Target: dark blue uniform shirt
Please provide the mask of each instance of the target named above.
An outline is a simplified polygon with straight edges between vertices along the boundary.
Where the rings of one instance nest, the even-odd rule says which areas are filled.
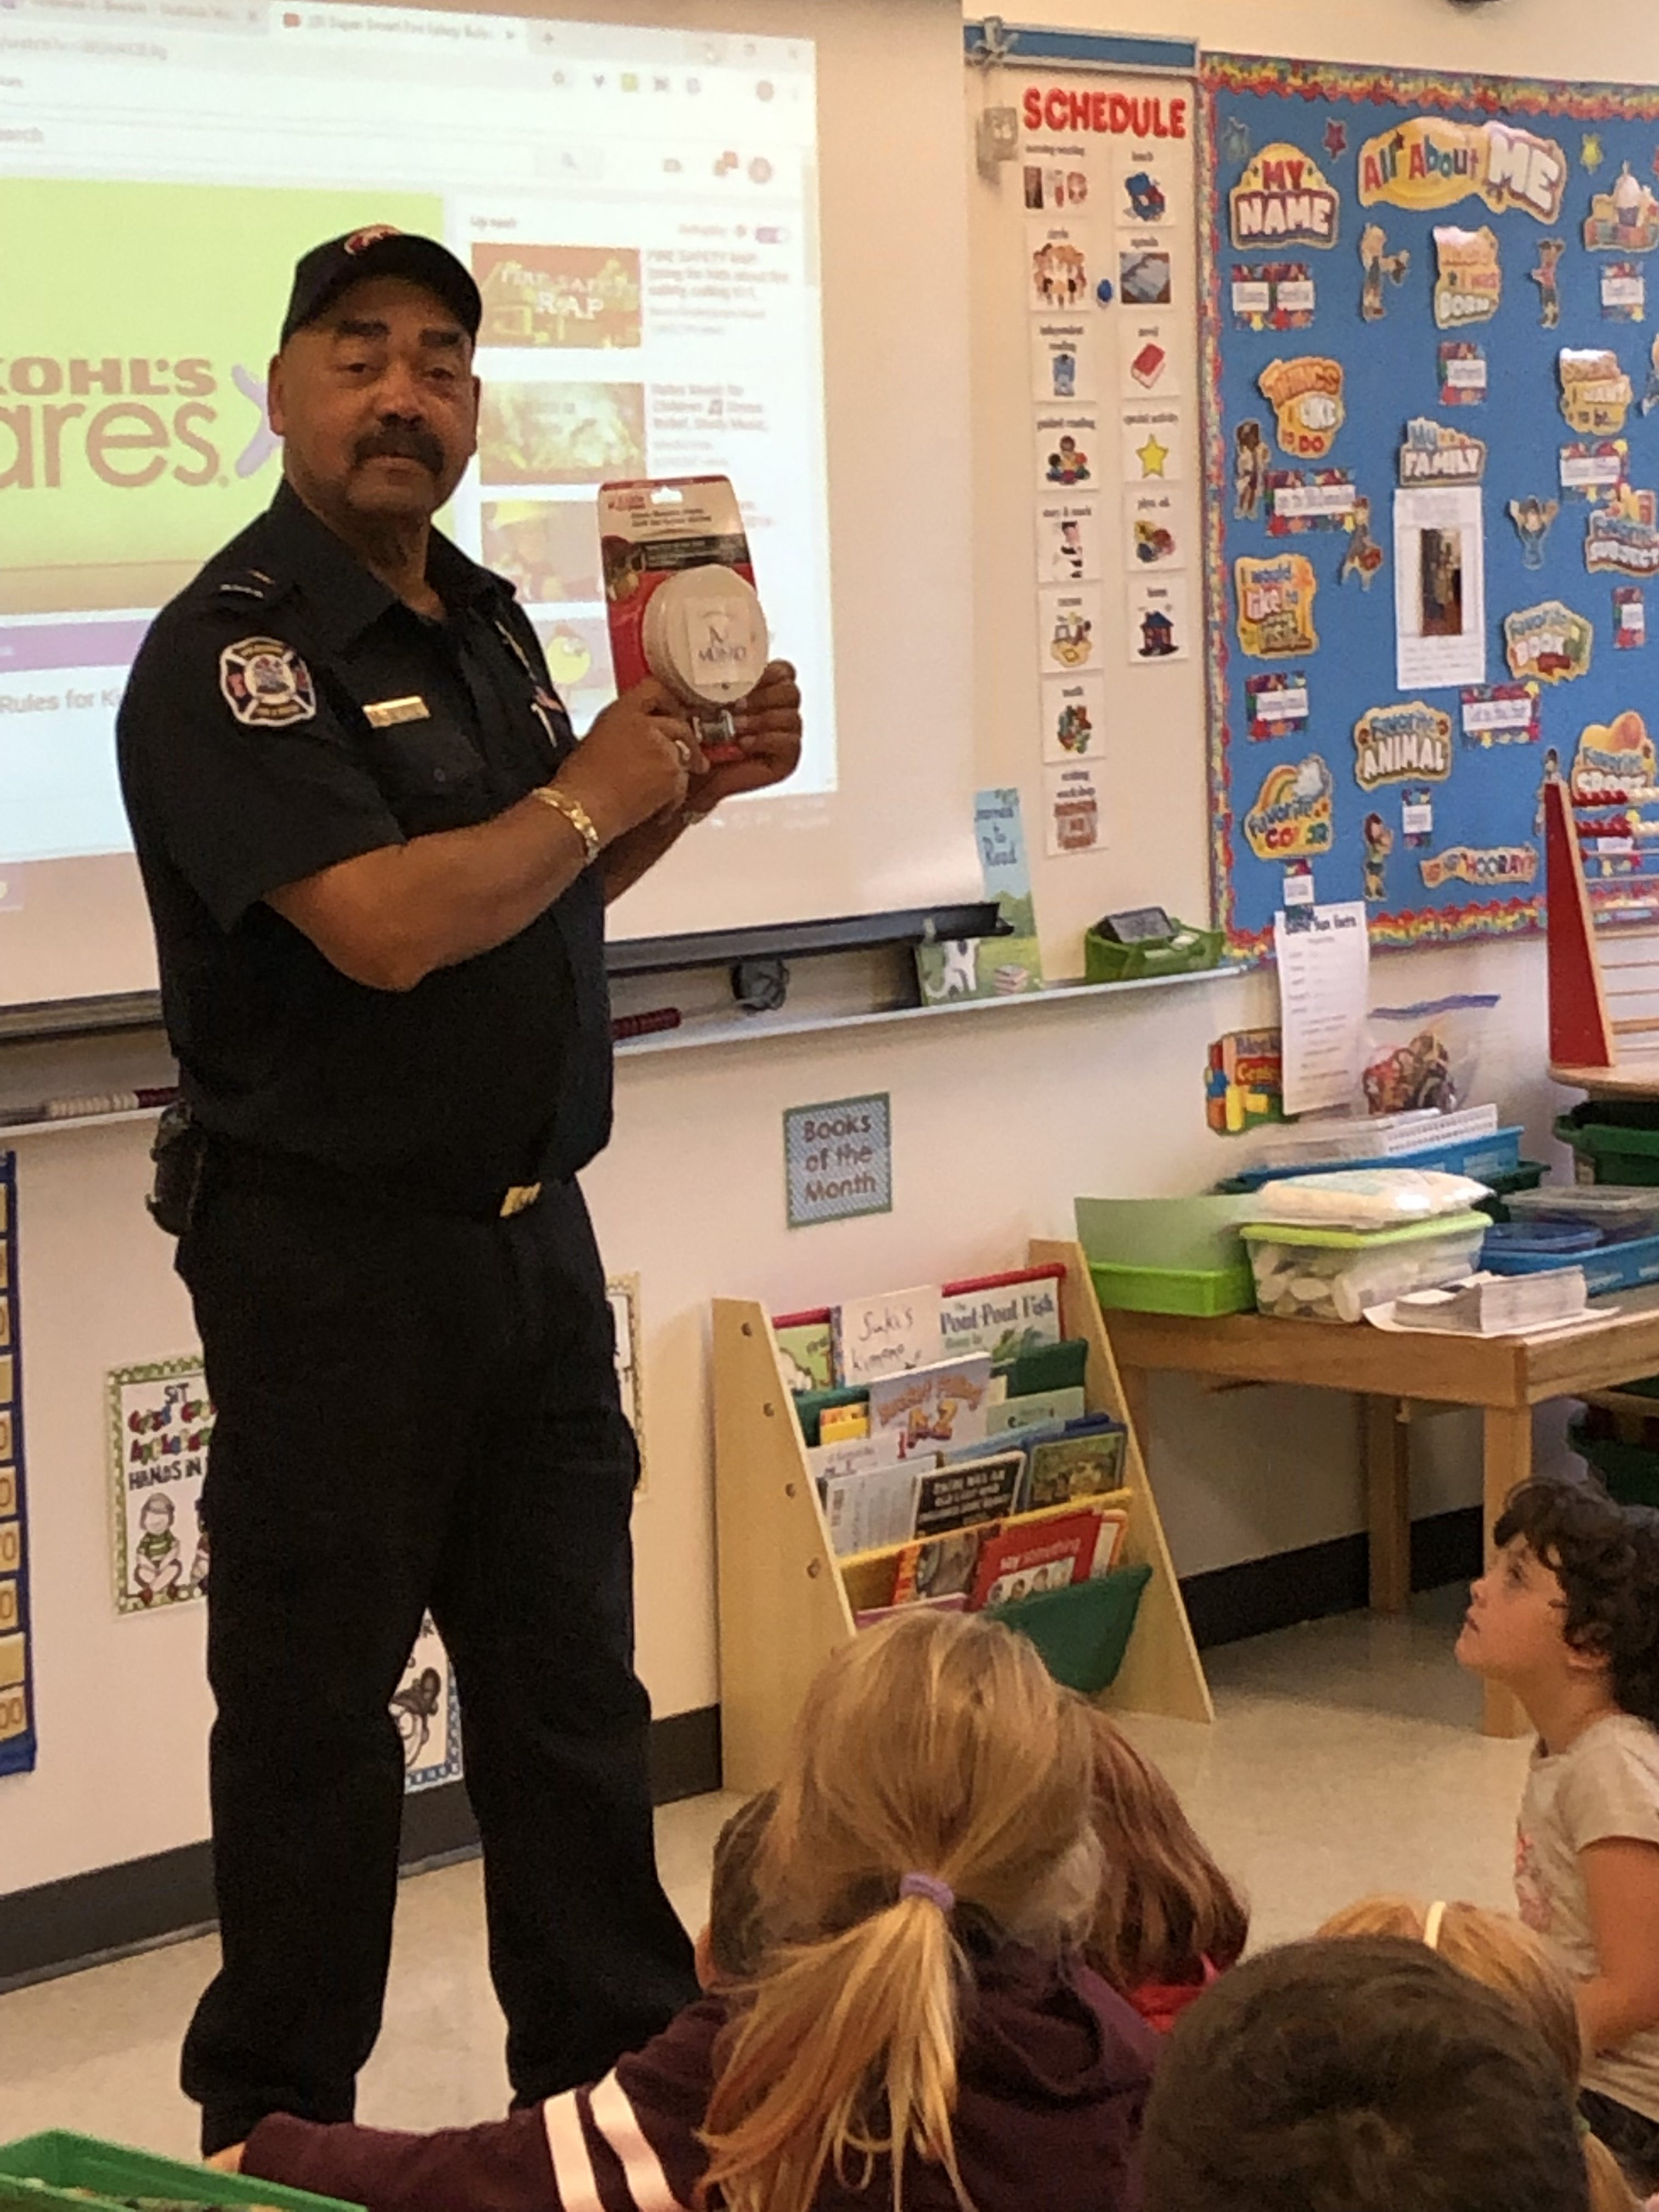
[[[117,724],[121,780],[157,938],[165,1016],[189,1105],[205,1127],[247,1146],[318,1162],[427,1203],[470,1208],[519,1183],[573,1175],[605,1144],[611,1126],[611,1055],[601,879],[595,867],[507,943],[394,994],[345,977],[264,901],[270,891],[377,848],[489,820],[551,776],[574,742],[533,631],[508,586],[434,532],[427,574],[447,609],[443,621],[425,619],[392,593],[287,489],[156,617],[136,662]]]

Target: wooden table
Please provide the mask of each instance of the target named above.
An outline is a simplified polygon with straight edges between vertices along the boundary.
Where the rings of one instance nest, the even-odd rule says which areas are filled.
[[[1552,1399],[1578,1395],[1659,1371],[1659,1291],[1644,1290],[1613,1299],[1621,1317],[1605,1328],[1568,1337],[1482,1338],[1386,1332],[1365,1324],[1342,1326],[1243,1314],[1201,1320],[1111,1309],[1104,1316],[1132,1419],[1147,1454],[1146,1377],[1154,1371],[1179,1372],[1222,1382],[1323,1388],[1355,1394],[1361,1399],[1370,1539],[1370,1598],[1373,1610],[1403,1612],[1410,1593],[1409,1408],[1419,1404],[1479,1409],[1484,1427],[1483,1525],[1488,1536],[1509,1490],[1532,1473],[1532,1408]],[[1526,1729],[1519,1707],[1506,1691],[1487,1684],[1482,1726],[1487,1735],[1513,1735]]]

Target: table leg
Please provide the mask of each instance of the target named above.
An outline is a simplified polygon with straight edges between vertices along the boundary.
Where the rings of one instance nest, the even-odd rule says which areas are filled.
[[[1530,1477],[1532,1468],[1532,1408],[1523,1406],[1517,1407],[1486,1407],[1483,1416],[1484,1473],[1483,1549],[1490,1560],[1492,1530],[1510,1488]],[[1506,1687],[1489,1681],[1484,1684],[1483,1733],[1490,1736],[1511,1737],[1527,1733],[1529,1724],[1518,1701]]]
[[[1369,1599],[1373,1612],[1397,1614],[1407,1610],[1410,1595],[1410,1535],[1409,1431],[1396,1398],[1370,1395],[1361,1400],[1370,1540]]]
[[[1143,1468],[1148,1468],[1150,1459],[1149,1377],[1147,1370],[1127,1366],[1119,1368],[1123,1416],[1139,1449]]]

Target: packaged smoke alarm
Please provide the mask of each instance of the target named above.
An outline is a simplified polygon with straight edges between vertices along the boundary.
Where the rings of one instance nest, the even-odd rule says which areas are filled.
[[[605,589],[616,680],[622,691],[651,675],[676,695],[699,725],[705,753],[714,762],[740,757],[732,728],[731,712],[754,690],[768,662],[769,641],[737,498],[730,481],[722,476],[607,483],[599,491],[599,523]]]

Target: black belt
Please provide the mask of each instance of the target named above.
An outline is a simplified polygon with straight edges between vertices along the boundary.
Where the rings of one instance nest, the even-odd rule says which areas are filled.
[[[264,1150],[206,1130],[205,1171],[234,1187],[387,1212],[457,1218],[483,1221],[510,1218],[536,1205],[545,1188],[542,1182],[505,1187],[470,1199],[459,1194],[385,1183],[367,1176],[298,1155]]]

